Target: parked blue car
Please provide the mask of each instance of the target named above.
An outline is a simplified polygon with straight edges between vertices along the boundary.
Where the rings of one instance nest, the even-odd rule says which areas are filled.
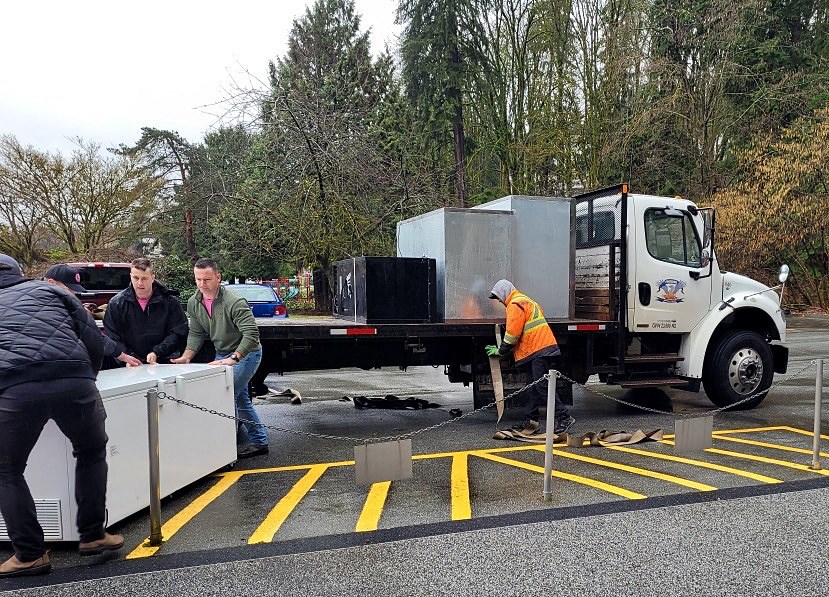
[[[271,286],[262,284],[228,284],[227,288],[242,297],[246,299],[253,312],[255,317],[272,317],[283,318],[288,317],[287,310],[283,301]]]

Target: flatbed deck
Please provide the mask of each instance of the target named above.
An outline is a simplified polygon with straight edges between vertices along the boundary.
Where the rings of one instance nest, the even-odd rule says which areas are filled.
[[[442,322],[430,323],[361,323],[328,316],[315,316],[302,315],[279,319],[267,318],[257,318],[261,339],[300,338],[315,338],[339,335],[344,331],[353,330],[354,336],[419,337],[486,336],[493,335],[493,326],[505,324],[505,319]],[[602,320],[577,318],[556,318],[547,320],[554,332],[559,333],[570,331],[613,331],[617,323]],[[358,333],[364,329],[364,334]]]

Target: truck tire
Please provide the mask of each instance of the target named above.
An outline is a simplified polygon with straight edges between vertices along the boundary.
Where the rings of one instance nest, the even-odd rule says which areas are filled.
[[[709,354],[703,370],[703,379],[705,391],[710,400],[718,407],[727,407],[760,392],[755,398],[736,406],[733,410],[745,410],[754,408],[761,403],[766,396],[774,375],[774,362],[770,347],[760,335],[755,332],[746,330],[732,330],[719,337],[717,344]]]

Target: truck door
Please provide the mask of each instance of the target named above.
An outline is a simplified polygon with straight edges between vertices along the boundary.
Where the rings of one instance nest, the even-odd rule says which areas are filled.
[[[692,204],[681,200],[648,196],[634,196],[632,228],[635,236],[635,245],[629,253],[635,260],[630,269],[631,284],[628,304],[633,312],[631,331],[659,331],[683,334],[692,330],[708,311],[711,298],[711,277],[707,275],[707,265],[697,224],[701,225],[702,219]]]

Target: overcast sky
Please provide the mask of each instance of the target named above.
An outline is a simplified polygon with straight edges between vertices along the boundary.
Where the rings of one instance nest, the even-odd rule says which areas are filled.
[[[232,80],[246,84],[246,70],[265,80],[268,61],[284,54],[293,20],[303,15],[310,0],[223,0],[144,0],[136,3],[117,0],[18,0],[3,3],[3,31],[0,35],[0,134],[14,134],[21,143],[45,150],[71,151],[70,137],[79,136],[109,146],[137,141],[142,126],[176,130],[189,140],[197,142],[215,121],[216,108],[205,107],[222,99]],[[354,0],[363,30],[372,27],[372,51],[377,54],[386,42],[395,47],[399,27],[393,24],[397,0]]]

